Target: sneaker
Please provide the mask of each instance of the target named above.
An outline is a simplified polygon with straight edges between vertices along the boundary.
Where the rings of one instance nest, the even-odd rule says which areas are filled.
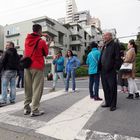
[[[31,110],[28,110],[24,109],[24,115],[29,115],[31,112]]]
[[[53,88],[48,91],[50,92],[54,92],[55,91],[55,87],[53,87]]]
[[[35,112],[31,112],[30,116],[33,117],[40,116],[44,114],[46,112],[42,111],[39,111]]]
[[[68,93],[68,90],[65,90],[64,93]]]
[[[2,107],[6,105],[8,103],[4,102],[0,102],[0,107]]]
[[[134,99],[133,94],[129,94],[128,97],[125,98],[129,99],[133,99],[133,97]]]
[[[72,89],[71,93],[75,93],[77,91],[73,90]]]
[[[138,91],[136,94],[135,92],[135,98],[139,98],[140,96]]]
[[[15,101],[10,101],[10,104],[15,104]]]

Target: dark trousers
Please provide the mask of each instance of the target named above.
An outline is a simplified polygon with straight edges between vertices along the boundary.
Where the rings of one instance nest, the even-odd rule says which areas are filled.
[[[19,71],[19,74],[17,83],[17,87],[20,87],[20,82],[21,84],[22,89],[24,86],[24,71]]]
[[[104,94],[105,100],[105,104],[111,107],[116,107],[117,101],[117,75],[116,71],[113,70],[107,73],[103,71],[101,73],[101,78]]]
[[[90,74],[89,77],[89,88],[90,96],[91,98],[96,97],[98,97],[99,85],[99,81],[100,77],[99,74]],[[93,89],[94,87],[94,91],[93,93]]]
[[[1,74],[0,77],[0,95],[2,91],[1,86]]]

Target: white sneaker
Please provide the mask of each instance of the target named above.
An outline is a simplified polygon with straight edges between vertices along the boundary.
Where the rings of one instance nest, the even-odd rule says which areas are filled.
[[[68,93],[69,92],[65,90],[64,93]]]
[[[39,111],[35,112],[31,112],[30,116],[33,117],[40,116],[44,114],[46,112],[42,111]]]
[[[72,93],[76,93],[76,90],[72,90],[71,94]]]

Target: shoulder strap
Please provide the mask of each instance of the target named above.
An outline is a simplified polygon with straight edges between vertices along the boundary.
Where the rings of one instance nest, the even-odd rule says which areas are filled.
[[[35,45],[31,55],[30,57],[32,57],[33,54],[38,45],[38,44],[41,39],[42,38],[38,39]]]
[[[94,53],[90,53],[92,54],[92,57],[96,63],[97,65],[98,63],[93,54]]]

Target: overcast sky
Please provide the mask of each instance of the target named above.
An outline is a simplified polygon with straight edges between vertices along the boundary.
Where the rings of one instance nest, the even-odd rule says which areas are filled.
[[[85,10],[90,10],[90,14],[94,17],[99,18],[101,22],[101,25],[102,29],[116,28],[118,37],[127,36],[137,34],[138,30],[138,27],[140,27],[140,17],[138,13],[140,13],[140,0],[75,0],[77,5],[78,11]],[[0,0],[0,25],[3,25],[10,24],[22,21],[41,16],[47,16],[51,18],[57,19],[63,17],[65,17],[66,13],[65,4],[66,6],[65,0]],[[125,43],[128,39],[134,38],[135,37],[131,37],[131,38],[124,39]]]

